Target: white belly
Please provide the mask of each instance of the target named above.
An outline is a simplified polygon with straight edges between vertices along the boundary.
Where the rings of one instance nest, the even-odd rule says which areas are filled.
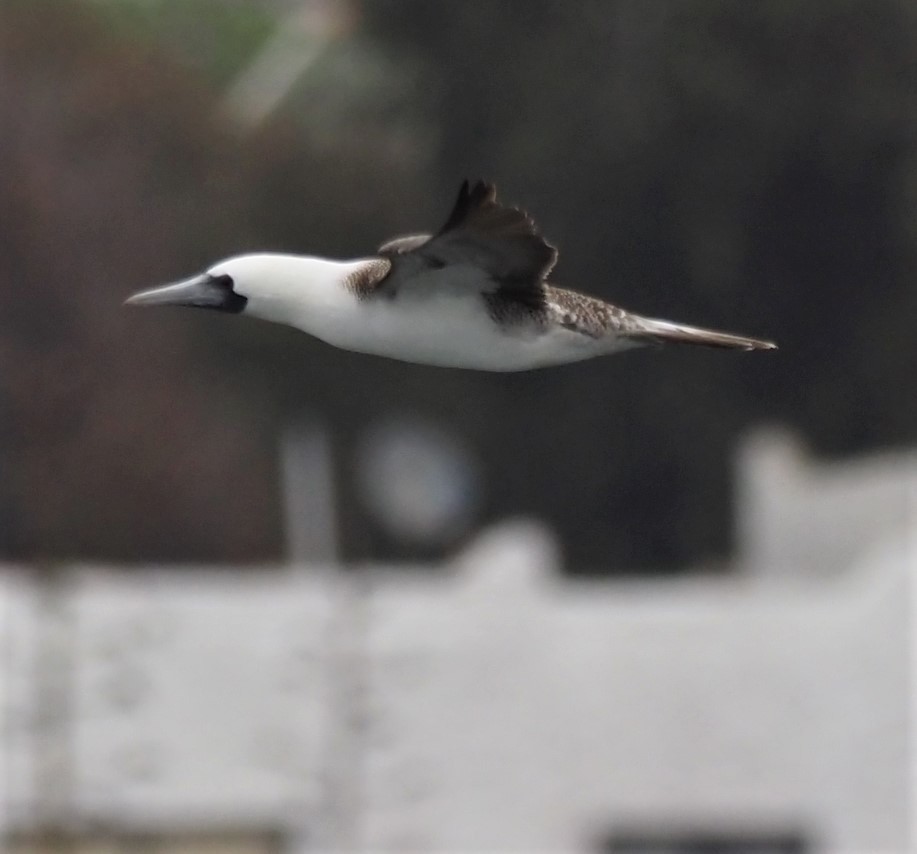
[[[354,304],[352,310],[338,313],[333,321],[320,328],[311,323],[306,331],[342,348],[423,364],[494,371],[516,371],[590,358],[608,350],[599,341],[561,327],[545,330],[526,323],[504,329],[490,317],[481,299],[445,293],[441,296],[421,299],[369,300]]]

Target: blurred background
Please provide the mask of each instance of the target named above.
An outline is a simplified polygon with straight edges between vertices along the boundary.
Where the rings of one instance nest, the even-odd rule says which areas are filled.
[[[356,0],[6,0],[0,6],[0,635],[0,837],[10,852],[603,851],[615,854],[794,854],[910,851],[907,633],[917,520],[917,335],[917,7],[909,0],[509,0],[487,3]],[[662,349],[523,374],[491,375],[410,365],[336,350],[289,329],[202,312],[131,312],[120,306],[131,291],[190,275],[222,257],[256,249],[359,258],[389,236],[439,226],[463,178],[495,180],[504,200],[528,209],[562,253],[555,280],[644,313],[776,339],[773,355]]]

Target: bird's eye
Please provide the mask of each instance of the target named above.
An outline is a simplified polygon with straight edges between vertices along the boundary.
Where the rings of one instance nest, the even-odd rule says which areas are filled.
[[[212,283],[230,290],[233,288],[233,278],[227,274],[223,274],[215,275],[211,274],[210,279]]]

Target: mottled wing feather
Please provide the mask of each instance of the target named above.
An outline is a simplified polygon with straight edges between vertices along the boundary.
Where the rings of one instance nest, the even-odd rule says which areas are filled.
[[[546,287],[548,301],[554,320],[565,328],[593,338],[600,338],[611,332],[630,335],[637,327],[634,315],[617,306],[599,299],[577,292],[551,286]]]
[[[355,295],[361,300],[374,297],[381,289],[392,269],[392,261],[387,257],[380,257],[369,261],[356,269],[346,277],[343,284],[346,289]]]

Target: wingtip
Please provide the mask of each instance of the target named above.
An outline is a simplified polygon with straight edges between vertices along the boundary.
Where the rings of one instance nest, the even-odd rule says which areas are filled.
[[[776,342],[764,339],[759,339],[716,330],[648,318],[638,318],[637,336],[656,340],[663,343],[668,341],[749,352],[756,350],[777,350]]]
[[[478,178],[472,182],[467,179],[462,183],[463,191],[466,197],[478,203],[489,201],[495,201],[496,197],[496,188],[494,183]]]
[[[748,348],[748,350],[778,350],[779,348],[776,342],[763,340],[753,342]]]

